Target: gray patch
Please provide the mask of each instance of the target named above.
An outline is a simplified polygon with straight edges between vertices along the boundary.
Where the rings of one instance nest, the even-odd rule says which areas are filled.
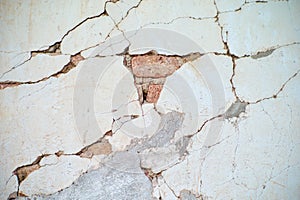
[[[88,200],[92,199],[107,200],[125,199],[132,200],[151,200],[152,193],[152,188],[151,183],[147,177],[142,173],[130,173],[117,170],[104,166],[94,171],[92,171],[83,175],[69,187],[59,192],[46,196],[35,196],[28,198],[17,198],[20,199],[36,199],[41,200],[45,199],[50,200],[75,200],[73,199]]]
[[[180,193],[180,200],[198,200],[195,195],[190,192],[191,191],[186,190],[182,190]]]
[[[186,136],[185,136],[181,138],[175,143],[176,149],[177,150],[179,151],[179,155],[182,156],[186,151],[186,149],[189,143],[190,139],[190,137]]]
[[[257,54],[251,56],[251,58],[256,59],[258,59],[269,56],[270,55],[276,50],[274,49],[270,49],[262,52],[258,52]]]
[[[117,152],[106,159],[105,160],[105,165],[111,168],[121,171],[131,173],[143,173],[143,172],[140,167],[140,160],[137,153],[131,150],[127,150],[129,151]]]
[[[175,144],[173,143],[171,144],[167,147],[156,147],[147,149],[139,153],[140,158],[141,162],[141,166],[145,169],[151,169],[153,173],[158,173],[171,167],[175,165],[186,152],[186,149],[189,143],[190,139],[190,137],[186,137],[184,136],[179,139]]]
[[[151,137],[148,141],[143,144],[143,146],[147,148],[156,147],[165,147],[169,145],[172,138],[174,138],[175,133],[182,125],[184,117],[184,115],[185,114],[173,111],[166,114],[162,115],[159,127],[157,133]]]
[[[184,114],[178,112],[172,111],[172,112],[162,115],[158,130],[155,135],[154,135],[149,139],[131,149],[130,151],[138,152],[139,156],[141,160],[141,165],[143,168],[150,169],[155,173],[157,173],[170,167],[177,163],[179,158],[183,155],[186,150],[189,141],[189,137],[183,137],[178,140],[175,145],[173,140],[175,133],[182,125],[184,117]]]
[[[229,107],[225,113],[225,119],[228,119],[234,117],[239,117],[240,113],[245,112],[246,108],[246,106],[249,104],[245,102],[241,102],[240,100],[236,100],[236,102],[235,102]]]
[[[180,157],[178,153],[175,149],[174,145],[167,148],[168,147],[162,147],[150,149],[145,150],[139,154],[141,162],[141,167],[144,169],[151,169],[151,171],[155,174],[156,174],[173,166],[177,163]]]

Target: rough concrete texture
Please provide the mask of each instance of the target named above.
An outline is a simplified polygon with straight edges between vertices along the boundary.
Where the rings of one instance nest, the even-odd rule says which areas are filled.
[[[299,132],[300,110],[300,33],[300,0],[281,1],[277,0],[256,1],[252,0],[116,0],[15,1],[2,0],[0,4],[0,98],[0,199],[144,199],[154,200],[249,199],[300,199],[300,139]]]
[[[39,196],[33,196],[30,198],[18,198],[21,199],[50,199],[48,200],[85,199],[87,200],[92,199],[99,199],[103,200],[112,199],[126,199],[141,200],[139,199],[151,200],[151,184],[147,177],[142,173],[130,173],[123,171],[116,170],[106,166],[103,166],[95,171],[91,171],[86,174],[84,174],[80,177],[71,185],[67,188],[62,191],[46,196],[41,195]]]

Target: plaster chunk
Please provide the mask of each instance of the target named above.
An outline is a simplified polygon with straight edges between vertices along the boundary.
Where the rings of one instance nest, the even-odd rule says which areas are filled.
[[[105,1],[94,1],[96,0],[79,2],[68,1],[62,2],[56,0],[55,2],[41,1],[33,3],[29,2],[2,2],[0,7],[1,11],[1,25],[4,29],[1,29],[1,44],[0,51],[14,51],[21,52],[35,50],[46,49],[48,44],[53,44],[61,39],[67,31],[88,17],[95,15],[102,11]],[[68,10],[68,15],[66,15],[66,8],[70,8],[72,4],[72,8]],[[46,29],[48,30],[41,33],[41,31]],[[53,6],[58,5],[60,6]]]
[[[165,24],[163,21],[155,23],[150,23],[144,26],[147,28],[152,28],[160,30],[161,29],[168,30],[172,34],[177,33],[189,38],[193,38],[193,41],[200,46],[188,45],[169,45],[168,47],[170,52],[175,52],[179,55],[184,55],[193,52],[198,52],[202,53],[213,52],[225,53],[224,46],[222,42],[222,35],[219,27],[214,18],[191,18],[188,16],[182,16],[169,21]],[[159,47],[158,50],[162,51],[162,49],[165,49],[166,41],[173,40],[172,43],[178,43],[178,38],[177,36],[173,38],[168,35],[164,35],[158,31],[154,40],[145,41],[146,45],[151,47],[154,44]],[[138,48],[139,42],[131,41],[130,52],[134,53]],[[122,28],[126,30],[126,25],[121,24]],[[147,37],[151,38],[151,34],[149,37],[144,33]],[[186,28],[182,29],[183,25]],[[149,51],[154,49],[148,49]],[[166,53],[164,50],[162,53]],[[173,53],[168,52],[169,54]]]
[[[102,41],[103,42],[107,36],[109,32],[113,27],[113,22],[109,16],[104,16],[100,18],[95,18],[88,21],[81,26],[77,28],[67,36],[66,37],[63,41],[61,45],[61,49],[62,53],[67,54],[74,54],[88,47],[91,47],[98,44],[98,43]],[[98,24],[100,26],[95,26],[94,24]]]
[[[189,16],[197,18],[214,17],[216,13],[216,10],[212,1],[205,0],[200,2],[198,1],[191,1],[189,2],[181,0],[178,3],[178,5],[174,5],[174,2],[170,0],[162,1],[159,7],[156,3],[158,2],[146,0],[141,3],[138,9],[136,9],[136,12],[133,12],[119,25],[122,30],[130,28],[135,30],[142,26],[146,24],[164,22],[168,22],[177,17],[178,16],[185,16],[183,17]],[[193,6],[192,8],[188,5],[192,4]],[[153,16],[154,11],[157,15]],[[170,8],[166,10],[164,8]]]
[[[127,148],[126,147],[130,145],[132,139],[133,138],[124,133],[120,132],[117,132],[119,133],[115,133],[110,139],[109,137],[109,141],[112,145],[112,150],[115,151],[123,151]]]
[[[240,12],[230,12],[219,15],[220,22],[223,28],[223,38],[227,37],[227,41],[231,52],[237,56],[250,55],[262,50],[266,47],[273,47],[279,45],[289,44],[300,40],[299,35],[296,30],[299,29],[299,24],[295,23],[291,20],[291,16],[294,15],[294,10],[290,10],[289,2],[283,1],[271,1],[266,4],[264,3],[252,3],[244,5]],[[243,25],[247,22],[247,26]],[[226,32],[228,33],[226,37]],[[283,35],[286,37],[281,37]]]
[[[300,45],[295,44],[295,45],[286,46],[277,49],[271,54],[266,57],[262,57],[258,59],[246,58],[241,59],[237,60],[236,65],[236,74],[233,80],[236,86],[236,91],[238,96],[245,101],[254,102],[265,97],[269,97],[275,95],[280,89],[285,82],[299,70],[299,66],[300,60],[297,56],[297,54],[300,50]],[[275,77],[271,76],[275,73],[279,75]]]
[[[163,176],[167,184],[172,188],[176,195],[176,196],[180,196],[180,191],[184,189],[187,189],[191,191],[195,194],[200,195],[199,192],[198,185],[199,183],[200,185],[200,174],[199,167],[200,159],[195,154],[191,156],[189,156],[182,162],[178,164],[173,166],[167,170],[162,172],[162,176]],[[194,182],[197,182],[198,184],[194,184]],[[189,161],[193,160],[193,162]]]
[[[25,194],[30,196],[39,194],[42,195],[48,195],[65,188],[70,185],[74,181],[83,173],[88,169],[89,159],[81,158],[77,156],[60,156],[57,163],[53,165],[46,165],[38,170],[30,174],[28,178],[24,180],[19,189],[21,193]]]
[[[6,73],[0,78],[0,82],[9,81],[27,82],[28,81],[36,81],[49,76],[56,72],[60,71],[64,65],[66,65],[70,60],[70,56],[63,55],[59,55],[54,57],[46,55],[40,54],[34,57],[29,61],[18,67]]]

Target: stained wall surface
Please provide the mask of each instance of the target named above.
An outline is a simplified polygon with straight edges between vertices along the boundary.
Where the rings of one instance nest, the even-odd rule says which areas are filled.
[[[300,199],[300,194],[300,33],[300,0],[162,0],[111,0],[17,1],[1,0],[0,8],[0,199],[134,199],[138,200],[253,199]]]

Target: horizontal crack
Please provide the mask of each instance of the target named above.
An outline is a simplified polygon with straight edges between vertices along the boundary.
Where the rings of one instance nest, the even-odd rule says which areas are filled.
[[[57,152],[53,154],[43,154],[37,157],[35,161],[34,161],[30,164],[20,166],[13,170],[12,175],[13,175],[17,176],[18,182],[17,196],[21,196],[24,195],[20,193],[19,190],[21,183],[27,178],[29,174],[47,165],[41,166],[40,163],[43,158],[53,155],[59,157],[63,155],[66,156],[79,156],[82,158],[87,158],[91,159],[94,155],[108,155],[112,153],[112,149],[111,145],[106,138],[112,136],[112,131],[110,130],[105,133],[102,137],[95,142],[83,148],[79,151],[76,153],[69,154],[65,154],[64,151],[60,150]]]
[[[24,82],[12,81],[8,81],[0,82],[0,90],[11,87],[15,87],[21,85],[28,84],[28,85],[40,83],[39,82],[45,81],[53,77],[54,77],[58,78],[60,75],[68,73],[69,71],[77,66],[80,61],[84,60],[84,58],[78,53],[76,54],[71,56],[70,62],[65,65],[61,70],[51,75],[40,79],[36,81],[28,81]]]

